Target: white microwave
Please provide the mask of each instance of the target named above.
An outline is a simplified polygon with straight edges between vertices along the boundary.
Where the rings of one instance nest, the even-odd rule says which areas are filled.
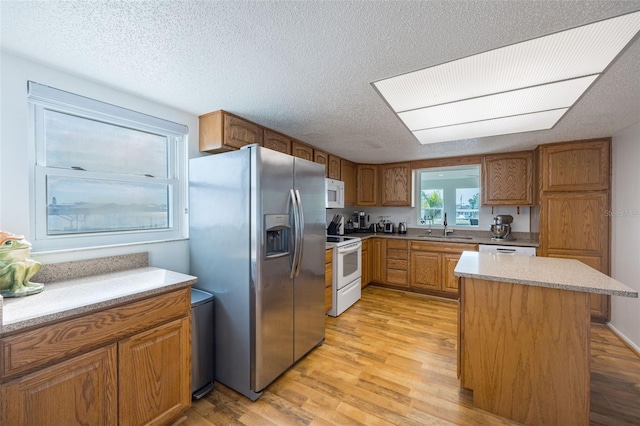
[[[344,208],[344,182],[342,181],[331,179],[325,179],[326,208]]]

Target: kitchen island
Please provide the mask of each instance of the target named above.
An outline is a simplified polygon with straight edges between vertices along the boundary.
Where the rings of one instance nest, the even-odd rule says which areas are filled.
[[[473,391],[473,402],[477,407],[524,424],[541,425],[589,425],[590,359],[590,293],[596,293],[638,298],[638,292],[576,260],[540,257],[512,256],[488,253],[464,252],[454,270],[454,275],[461,277],[458,344],[458,374],[461,386]]]

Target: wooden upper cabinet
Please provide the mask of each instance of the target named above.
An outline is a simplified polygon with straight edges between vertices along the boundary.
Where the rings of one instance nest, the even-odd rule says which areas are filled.
[[[308,145],[302,143],[294,140],[292,142],[292,150],[291,155],[300,158],[310,161],[314,161],[314,151],[312,147]]]
[[[534,152],[527,151],[483,156],[482,165],[482,175],[483,179],[482,194],[482,204],[495,206],[502,205],[518,206],[523,205],[532,205],[534,200],[533,194],[534,182]]]
[[[342,158],[340,163],[341,173],[341,179],[344,183],[345,190],[344,193],[344,206],[355,206],[357,203],[357,169],[356,164]]]
[[[199,116],[199,151],[204,152],[215,153],[237,149],[249,144],[258,144],[262,145],[263,139],[263,130],[261,126],[222,110]]]
[[[327,176],[328,178],[337,180],[341,180],[341,161],[340,157],[335,156],[330,153],[328,157]]]
[[[317,163],[325,165],[325,176],[328,177],[328,167],[329,155],[325,152],[315,149],[313,149],[314,160],[313,161]]]
[[[411,206],[412,196],[412,173],[410,163],[403,163],[399,164],[387,164],[380,166],[381,170],[382,185],[381,194],[381,202],[382,206]]]
[[[541,163],[542,191],[582,191],[605,190],[610,189],[610,139],[583,141],[544,145],[541,146]]]
[[[268,129],[264,129],[264,137],[263,146],[270,149],[287,154],[291,155],[292,143],[291,139],[286,136]]]
[[[371,165],[357,164],[357,206],[376,206],[378,203],[378,196],[379,190],[378,185],[379,165]]]

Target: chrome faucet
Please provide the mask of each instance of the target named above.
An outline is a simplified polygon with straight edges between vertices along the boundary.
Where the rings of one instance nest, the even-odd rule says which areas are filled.
[[[447,214],[445,211],[444,216],[443,224],[444,228],[444,236],[447,236],[448,233],[453,233],[454,231],[453,229],[449,230],[447,228],[448,223],[447,222]]]

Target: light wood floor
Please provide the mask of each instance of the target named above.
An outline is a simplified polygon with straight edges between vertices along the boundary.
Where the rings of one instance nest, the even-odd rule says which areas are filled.
[[[375,425],[502,425],[515,423],[473,407],[471,392],[459,388],[456,372],[456,348],[457,306],[455,302],[368,286],[363,291],[362,300],[338,318],[327,317],[326,341],[268,387],[260,399],[253,402],[220,384],[202,400],[194,402],[182,425],[301,425],[350,425],[354,424]],[[592,328],[591,425],[640,425],[640,359],[603,325],[594,324]]]

